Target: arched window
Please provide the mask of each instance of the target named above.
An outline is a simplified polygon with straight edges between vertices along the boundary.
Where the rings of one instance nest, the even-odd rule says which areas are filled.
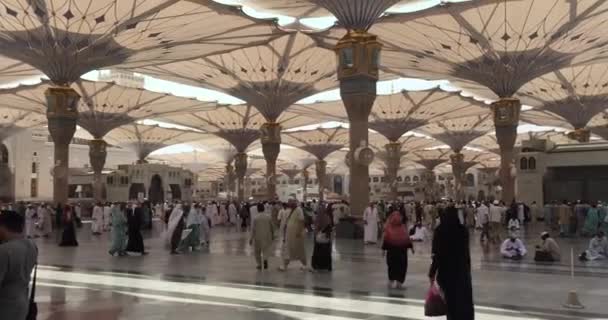
[[[405,176],[405,182],[410,182],[411,180],[410,176]]]
[[[528,168],[528,162],[527,158],[523,157],[520,160],[520,169],[523,170],[527,170]]]
[[[536,168],[536,161],[534,157],[530,157],[528,161],[528,168],[531,170],[535,170]]]
[[[414,182],[418,182],[419,181],[419,177],[417,176],[413,176],[413,180]]]
[[[472,187],[475,185],[475,178],[473,174],[469,173],[467,173],[465,179],[465,186]]]

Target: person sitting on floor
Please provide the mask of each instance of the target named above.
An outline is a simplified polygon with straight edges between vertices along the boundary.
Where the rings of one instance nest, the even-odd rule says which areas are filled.
[[[511,218],[508,222],[508,229],[512,232],[520,229],[520,221],[516,218]]]
[[[427,228],[420,223],[416,223],[409,231],[411,241],[418,241],[420,242],[425,241],[428,237],[428,232]]]
[[[520,260],[526,255],[527,251],[522,241],[517,237],[516,233],[512,232],[509,239],[505,240],[501,246],[501,253],[504,258],[515,260]]]
[[[605,235],[603,231],[599,231],[594,238],[590,240],[588,249],[579,256],[580,261],[589,261],[605,259],[608,255],[608,240]]]
[[[543,232],[541,235],[541,239],[542,241],[540,245],[536,246],[536,251],[534,259],[535,261],[544,262],[553,262],[561,260],[561,253],[560,248],[556,241],[552,238],[548,232]]]

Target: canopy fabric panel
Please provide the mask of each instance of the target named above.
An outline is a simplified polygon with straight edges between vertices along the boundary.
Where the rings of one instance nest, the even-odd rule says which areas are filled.
[[[3,9],[3,22],[0,26],[0,44],[3,56],[27,63],[44,73],[56,84],[70,84],[88,71],[111,66],[132,67],[160,64],[225,52],[252,45],[264,43],[282,33],[275,28],[274,21],[255,19],[242,14],[238,9],[211,1],[137,0],[81,0],[77,1],[45,0],[36,1],[22,0],[4,0],[0,2]]]

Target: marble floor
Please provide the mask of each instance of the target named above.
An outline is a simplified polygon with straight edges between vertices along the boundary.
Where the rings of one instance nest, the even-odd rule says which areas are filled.
[[[270,271],[256,271],[246,234],[229,227],[214,228],[211,247],[201,252],[172,256],[163,248],[159,229],[145,233],[146,248],[151,253],[147,256],[111,257],[107,252],[109,234],[92,237],[87,223],[78,233],[80,246],[76,248],[60,248],[55,245],[54,239],[36,239],[40,252],[40,268],[38,274],[38,299],[41,320],[196,319],[216,320],[299,319],[305,320],[390,319],[426,319],[423,314],[423,301],[428,285],[427,273],[430,257],[428,243],[417,244],[415,255],[411,255],[405,289],[399,290],[387,288],[385,264],[378,246],[364,246],[360,241],[338,239],[334,244],[334,273],[312,273],[300,271],[295,264],[285,273],[275,271],[280,259],[272,258]],[[570,248],[577,252],[585,247],[587,240],[559,239],[565,258],[561,263],[538,265],[529,258],[519,262],[504,261],[498,256],[498,245],[483,246],[472,239],[474,291],[476,306],[476,319],[488,320],[545,319],[608,319],[608,262],[574,263],[574,280],[570,273]],[[578,312],[562,308],[569,290],[576,290],[586,308]],[[529,251],[533,249],[538,234],[538,227],[525,236]]]

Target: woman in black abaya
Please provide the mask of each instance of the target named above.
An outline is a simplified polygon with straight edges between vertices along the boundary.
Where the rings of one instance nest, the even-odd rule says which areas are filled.
[[[143,255],[148,253],[144,249],[143,237],[141,233],[141,230],[143,226],[143,209],[139,206],[135,207],[127,210],[128,239],[126,251],[131,252],[141,253]]]
[[[432,262],[429,273],[429,277],[432,282],[436,280],[440,288],[443,290],[447,306],[447,320],[474,320],[474,313],[472,287],[470,255],[468,230],[459,221],[457,209],[452,204],[442,212],[440,225],[435,230],[432,246]]]

